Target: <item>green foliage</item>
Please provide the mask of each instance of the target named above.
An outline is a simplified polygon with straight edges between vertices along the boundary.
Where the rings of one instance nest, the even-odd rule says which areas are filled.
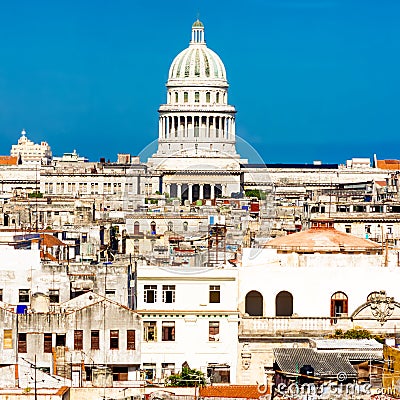
[[[170,376],[166,381],[166,386],[175,387],[195,387],[204,386],[206,383],[204,374],[200,371],[195,369],[191,369],[188,367],[183,367],[181,373],[175,374]]]
[[[34,193],[29,193],[28,196],[28,198],[43,198],[43,193],[37,192],[32,192]]]
[[[339,329],[337,329],[333,335],[333,338],[344,339],[369,339],[373,338],[373,336],[370,331],[369,331],[365,329],[351,329],[344,332],[343,330]]]
[[[259,190],[255,189],[250,189],[252,190],[246,190],[245,192],[245,196],[249,198],[254,197],[258,198],[260,200],[265,200],[266,198],[266,194],[263,192]]]

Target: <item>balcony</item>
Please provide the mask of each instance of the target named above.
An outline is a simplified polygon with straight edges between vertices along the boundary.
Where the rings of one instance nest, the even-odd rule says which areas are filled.
[[[336,329],[347,330],[353,328],[353,323],[348,317],[338,317],[334,318],[326,317],[298,317],[294,316],[292,317],[243,317],[240,325],[239,332],[239,336],[253,337],[255,338],[263,336],[317,336],[329,334],[333,334]]]

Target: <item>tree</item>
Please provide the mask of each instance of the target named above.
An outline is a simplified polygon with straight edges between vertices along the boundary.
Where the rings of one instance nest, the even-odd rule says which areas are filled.
[[[175,387],[193,387],[204,386],[206,383],[204,373],[198,370],[187,367],[183,367],[181,372],[177,374],[172,375],[166,379],[166,386]]]

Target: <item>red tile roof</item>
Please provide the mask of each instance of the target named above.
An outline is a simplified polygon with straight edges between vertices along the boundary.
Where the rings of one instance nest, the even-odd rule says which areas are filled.
[[[400,160],[377,160],[377,168],[381,169],[390,170],[400,170]]]
[[[199,395],[202,397],[215,397],[236,398],[257,399],[261,396],[271,392],[268,387],[266,391],[263,386],[260,391],[257,385],[231,385],[227,386],[223,385],[213,385],[211,386],[201,387]]]
[[[0,156],[0,165],[17,165],[18,161],[18,157],[14,156]]]

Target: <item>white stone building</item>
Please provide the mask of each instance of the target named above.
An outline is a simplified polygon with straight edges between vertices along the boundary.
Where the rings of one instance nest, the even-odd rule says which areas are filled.
[[[50,147],[47,142],[43,141],[39,144],[36,144],[27,138],[25,130],[22,130],[21,135],[18,141],[17,145],[12,145],[10,155],[15,156],[21,159],[22,163],[50,164],[52,157],[52,152]]]
[[[240,192],[240,163],[244,162],[236,152],[235,108],[228,103],[228,85],[225,68],[219,56],[206,46],[203,24],[198,20],[192,25],[192,37],[189,47],[177,55],[171,64],[167,85],[167,103],[160,106],[159,113],[159,128],[158,151],[147,161],[152,172],[160,176],[163,192],[167,192],[172,197],[187,199],[191,202],[198,199],[212,199],[218,196],[229,196],[234,192]]]
[[[202,370],[215,382],[236,382],[237,362],[238,312],[237,308],[238,270],[233,268],[220,268],[148,267],[138,267],[138,288],[137,293],[138,311],[143,321],[142,367],[150,379],[162,379],[174,372],[180,371],[184,362],[188,362],[191,368]]]

